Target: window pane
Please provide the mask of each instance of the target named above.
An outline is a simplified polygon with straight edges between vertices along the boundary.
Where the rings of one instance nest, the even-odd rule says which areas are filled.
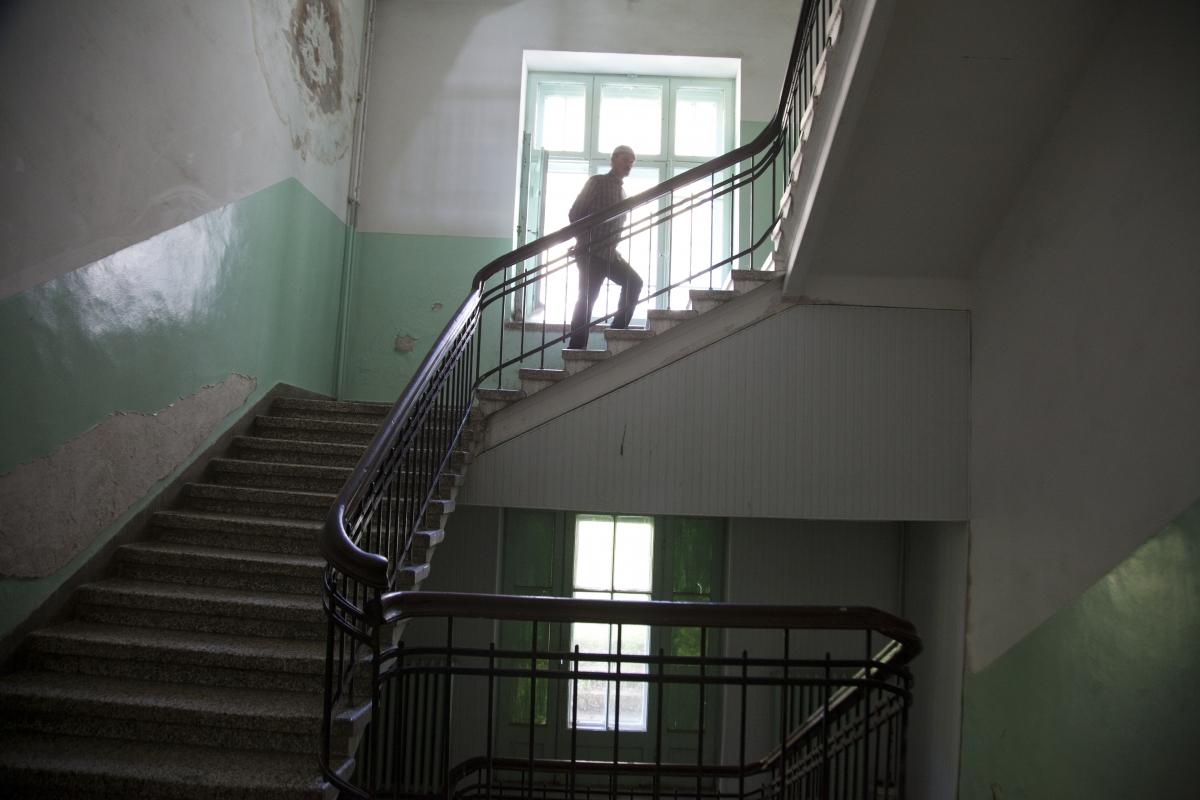
[[[712,576],[717,526],[710,520],[680,519],[673,537],[672,592],[677,595],[712,595]]]
[[[610,153],[617,145],[626,144],[633,148],[638,157],[659,155],[661,153],[663,90],[661,86],[653,85],[607,83],[600,88],[599,153]]]
[[[633,592],[650,592],[652,587],[653,535],[653,524],[649,518],[619,517],[616,526],[617,535],[614,559],[613,589],[618,591]]]
[[[534,146],[550,150],[583,152],[585,144],[586,104],[587,85],[582,83],[544,83],[538,83],[538,104]]]
[[[678,156],[693,156],[714,157],[727,151],[725,125],[724,94],[721,89],[709,87],[681,87],[676,91],[675,108],[675,131],[674,154]]]
[[[610,590],[612,575],[613,521],[612,517],[587,517],[581,516],[577,518],[575,555],[574,584],[575,588],[598,590]]]
[[[672,202],[682,209],[671,221],[670,279],[672,284],[684,282],[671,291],[670,307],[677,308],[687,307],[689,289],[722,288],[729,266],[713,271],[711,265],[731,255],[730,228],[732,220],[729,194],[717,195],[721,183],[729,174],[725,172],[695,182],[672,193]],[[678,167],[675,174],[681,174],[686,168]]]
[[[550,159],[547,169],[547,179],[544,200],[544,234],[557,231],[569,224],[568,211],[588,178],[588,162],[578,160]],[[556,323],[566,322],[575,301],[578,290],[578,270],[571,265],[556,271],[537,284],[539,295],[526,319]],[[573,239],[553,247],[546,255],[542,263],[560,264],[568,249],[576,244]]]

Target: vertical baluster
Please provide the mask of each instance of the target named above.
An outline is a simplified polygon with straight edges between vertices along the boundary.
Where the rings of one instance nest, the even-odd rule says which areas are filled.
[[[660,796],[661,786],[662,751],[663,737],[663,714],[664,696],[666,689],[666,684],[663,680],[664,674],[665,658],[664,649],[660,647],[658,653],[657,667],[659,680],[657,686],[656,700],[655,753],[655,771],[653,783],[653,798],[657,800]]]
[[[450,689],[452,668],[453,650],[453,639],[454,617],[450,615],[447,619],[447,631],[445,659],[441,676],[441,692],[443,699],[443,705],[441,739],[442,790],[443,796],[447,800],[451,797],[450,774],[451,701]]]
[[[494,717],[495,697],[495,681],[496,673],[495,642],[491,641],[489,645],[487,677],[487,719],[486,742],[486,800],[492,800],[492,788],[494,780],[494,746],[493,739],[496,725]]]
[[[828,797],[830,784],[829,745],[830,740],[829,719],[830,679],[831,681],[830,654],[827,650],[825,657],[825,662],[823,676],[824,680],[821,693],[822,710],[821,779],[820,778],[822,796]]]
[[[783,631],[783,667],[780,708],[780,752],[779,765],[780,773],[779,790],[780,797],[786,789],[786,769],[788,734],[789,734],[788,713],[791,703],[791,689],[789,681],[790,649],[790,629],[785,627]]]
[[[707,657],[707,627],[701,626],[700,633],[699,680],[697,750],[696,794],[700,796],[702,789],[702,772],[704,764],[705,703],[706,689],[705,681]]]
[[[575,798],[577,767],[578,709],[578,696],[580,661],[580,654],[579,645],[575,644],[573,649],[574,657],[572,671],[572,697],[570,759],[569,786],[570,790],[569,797]]]
[[[867,798],[869,782],[870,736],[871,710],[871,692],[874,679],[872,672],[873,661],[872,642],[872,630],[866,629],[865,634],[866,683],[862,693],[865,697],[863,716],[863,723],[862,742],[863,752],[862,779],[864,800]]]
[[[739,798],[745,798],[745,772],[744,767],[746,763],[746,734],[748,691],[748,651],[744,649],[742,655],[740,693],[741,700],[739,734],[739,754],[738,765],[743,768],[738,774]]]
[[[538,620],[532,620],[530,663],[530,695],[528,725],[528,774],[529,780],[528,791],[532,793],[534,782],[534,736],[536,728],[536,672],[538,645]]]
[[[617,630],[615,696],[615,701],[613,733],[613,770],[610,779],[610,798],[615,800],[616,794],[617,767],[619,760],[620,714],[620,697],[621,681],[623,624],[617,623]]]

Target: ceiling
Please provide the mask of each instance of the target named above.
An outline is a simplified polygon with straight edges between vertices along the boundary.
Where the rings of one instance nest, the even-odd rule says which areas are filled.
[[[1115,12],[1115,0],[1014,0],[905,0],[894,5],[874,73],[852,86],[858,111],[840,131],[835,147],[844,148],[837,173],[821,186],[830,204],[810,274],[897,278],[968,279],[983,248],[995,230],[1047,136],[1063,112],[1078,79]]]

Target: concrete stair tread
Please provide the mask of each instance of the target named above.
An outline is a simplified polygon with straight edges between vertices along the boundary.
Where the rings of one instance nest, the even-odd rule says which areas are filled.
[[[768,281],[778,277],[779,273],[771,270],[753,269],[732,269],[730,275],[731,279],[742,279]]]
[[[277,449],[324,454],[361,456],[366,450],[367,444],[313,441],[249,435],[234,437],[234,446],[258,450]]]
[[[384,417],[391,410],[392,404],[361,401],[344,401],[327,399],[280,397],[274,400],[272,404],[272,410],[276,409],[297,412],[309,411],[323,413],[344,413]]]
[[[522,380],[558,381],[567,378],[566,370],[556,369],[520,368],[518,377]]]
[[[138,718],[179,723],[178,715],[187,714],[189,721],[199,724],[224,725],[262,730],[291,731],[295,725],[313,726],[320,723],[322,712],[322,697],[309,693],[191,685],[102,676],[80,675],[46,671],[25,671],[0,677],[0,707],[10,713],[17,704],[25,708],[34,708],[33,701],[67,704],[70,713],[103,714],[128,719]]]
[[[604,333],[606,340],[640,340],[649,338],[655,335],[654,331],[647,328],[625,328],[623,329],[606,329]]]
[[[263,427],[289,430],[306,429],[341,432],[372,437],[380,424],[376,422],[355,422],[339,420],[316,418],[275,416],[269,415],[260,415],[255,418],[255,424]]]
[[[324,670],[325,641],[190,632],[71,621],[35,632],[27,639],[31,648],[38,651],[122,659],[142,659],[167,660],[204,665],[227,665],[232,661],[239,669],[253,670],[266,669],[300,673],[321,674]]]
[[[0,773],[6,786],[22,788],[19,793],[8,796],[77,797],[229,798],[294,800],[326,798],[326,785],[314,755],[309,755],[38,734],[0,735]],[[349,761],[338,770],[348,771]]]
[[[251,591],[117,578],[111,578],[82,586],[76,591],[79,602],[174,611],[181,613],[233,613],[266,618],[297,618],[308,619],[321,617],[322,605],[319,594],[315,593],[311,596],[261,591]]]
[[[609,351],[605,350],[575,349],[564,349],[562,352],[562,357],[564,361],[601,361],[610,357]]]
[[[476,393],[480,400],[496,400],[509,401],[521,399],[525,398],[525,394],[522,390],[516,389],[477,389]]]
[[[324,559],[316,557],[194,546],[161,542],[144,542],[122,546],[118,551],[118,558],[127,561],[199,568],[308,576],[321,573],[325,565]]]
[[[690,309],[650,309],[647,313],[649,319],[678,320],[687,320],[698,316],[698,312]]]
[[[187,495],[193,497],[231,499],[255,502],[327,507],[333,504],[337,494],[306,491],[234,486],[206,483],[190,483],[186,488]]]
[[[216,472],[235,474],[239,473],[280,475],[317,478],[346,479],[353,473],[353,468],[324,465],[294,464],[238,458],[214,458],[208,464]]]
[[[261,516],[187,510],[167,510],[155,512],[154,518],[171,526],[210,530],[216,529],[221,530],[269,530],[279,535],[313,535],[320,532],[323,526],[323,521],[288,518],[277,518]]]
[[[241,658],[269,658],[295,668],[294,672],[323,672],[325,665],[325,643],[316,640],[251,636],[237,636],[227,633],[196,633],[188,631],[172,631],[149,627],[132,627],[124,625],[105,625],[88,622],[70,621],[30,633],[29,643],[36,648],[53,649],[57,652],[81,651],[90,656],[131,657],[145,651],[155,652],[172,651],[181,656],[191,655],[206,656],[226,655]],[[246,669],[257,668],[247,663]]]
[[[737,295],[736,291],[720,289],[693,289],[689,291],[689,295],[692,300],[701,299],[724,300],[733,299]]]

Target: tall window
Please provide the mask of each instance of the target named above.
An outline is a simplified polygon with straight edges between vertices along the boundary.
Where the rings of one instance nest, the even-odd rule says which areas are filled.
[[[634,195],[733,148],[733,82],[728,80],[545,73],[531,73],[528,82],[524,183],[518,236],[525,242],[568,225],[567,212],[588,176],[608,171],[610,153],[619,144],[629,144],[636,152],[638,161],[624,185],[627,196]],[[625,256],[642,277],[648,294],[700,272],[712,264],[711,254],[726,252],[734,235],[732,205],[726,199],[707,209],[676,217],[668,227],[656,226],[621,245]],[[532,321],[565,322],[575,298],[577,278],[574,270],[563,270],[542,285],[524,300],[524,317]],[[606,292],[601,298],[606,314],[616,310],[616,292]],[[547,261],[564,254],[569,242],[549,252]],[[651,212],[644,207],[634,214],[634,223]],[[645,318],[644,305],[637,310],[634,318]]]
[[[624,600],[651,600],[652,594],[654,527],[652,518],[642,517],[578,515],[575,522],[572,597]],[[608,730],[619,729],[623,731],[646,731],[648,684],[628,681],[620,684],[619,714],[617,714],[616,681],[587,680],[579,682],[578,697],[568,697],[568,725],[576,708],[580,728]],[[649,626],[627,625],[620,627],[595,623],[573,623],[571,633],[571,648],[578,646],[580,653],[649,655]],[[581,662],[580,669],[585,672],[612,672],[612,665],[607,662]],[[626,671],[646,673],[646,664],[629,665]]]

